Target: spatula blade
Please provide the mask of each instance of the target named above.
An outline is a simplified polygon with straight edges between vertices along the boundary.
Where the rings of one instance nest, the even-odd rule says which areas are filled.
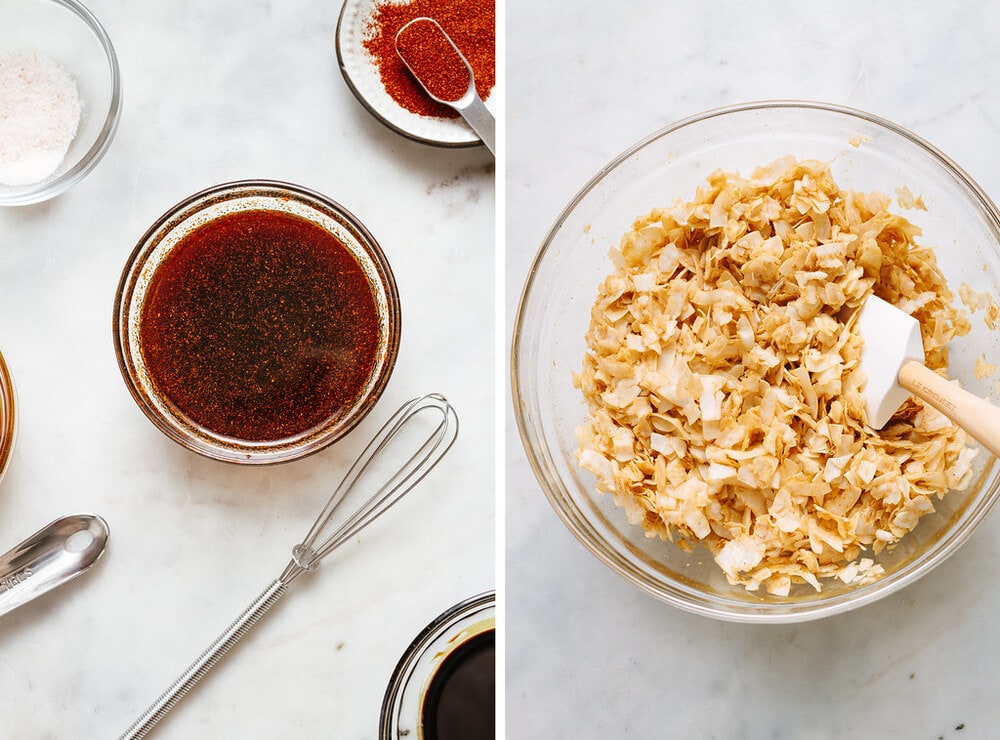
[[[867,378],[865,393],[868,426],[874,429],[881,429],[911,394],[898,384],[898,373],[903,364],[909,360],[925,361],[919,323],[916,319],[885,301],[873,295],[868,298],[859,315],[858,328],[864,342],[861,367]]]

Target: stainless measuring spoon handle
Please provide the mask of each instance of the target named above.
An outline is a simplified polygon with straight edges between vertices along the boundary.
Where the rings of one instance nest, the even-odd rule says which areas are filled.
[[[109,537],[109,527],[101,517],[90,514],[78,514],[56,519],[0,557],[0,616],[82,574],[100,558]]]
[[[242,639],[286,592],[288,586],[280,578],[274,580],[247,608],[143,713],[121,736],[119,740],[137,740],[146,736],[163,717],[221,660],[230,649]]]
[[[455,108],[478,136],[491,153],[496,154],[495,147],[495,120],[493,116],[477,93],[467,98],[468,102],[461,104],[454,104]]]

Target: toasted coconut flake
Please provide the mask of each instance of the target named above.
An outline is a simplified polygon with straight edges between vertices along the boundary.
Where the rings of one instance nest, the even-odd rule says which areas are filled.
[[[984,310],[984,324],[991,330],[996,330],[1000,324],[1000,308],[989,292],[977,292],[970,286],[964,282],[959,285],[958,294],[961,302],[974,313],[980,310]]]
[[[928,210],[924,202],[922,196],[915,197],[911,190],[907,186],[896,187],[896,195],[899,206],[904,209],[917,209],[925,211]]]
[[[989,377],[997,371],[997,366],[991,362],[986,362],[986,359],[980,356],[976,358],[976,367],[974,373],[976,377],[976,380],[983,380]]]
[[[866,428],[860,338],[854,327],[856,313],[872,293],[904,309],[921,323],[927,365],[941,371],[947,366],[947,342],[969,331],[969,318],[957,309],[932,250],[917,243],[919,228],[890,211],[887,195],[840,190],[826,164],[785,157],[745,177],[715,171],[691,202],[678,202],[639,219],[611,255],[616,270],[605,279],[593,308],[582,371],[573,379],[591,409],[587,422],[578,431],[578,462],[648,536],[671,540],[687,552],[699,542],[709,549],[730,582],[783,597],[799,583],[819,591],[825,578],[851,584],[875,581],[883,571],[871,556],[896,543],[933,509],[932,498],[971,484],[974,449],[967,446],[965,433],[919,399],[910,399],[880,434]],[[963,284],[957,292],[964,304],[1000,326],[1000,306]],[[896,194],[900,206],[920,208],[924,204],[902,187]],[[976,374],[994,368],[981,359]]]

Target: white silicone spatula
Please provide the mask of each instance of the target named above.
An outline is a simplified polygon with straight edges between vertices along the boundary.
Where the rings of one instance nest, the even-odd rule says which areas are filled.
[[[858,327],[863,340],[862,369],[867,377],[865,396],[869,427],[881,429],[911,393],[933,406],[972,436],[995,455],[1000,456],[1000,408],[964,390],[925,366],[923,349],[918,321],[893,305],[875,296],[869,296],[859,316]]]

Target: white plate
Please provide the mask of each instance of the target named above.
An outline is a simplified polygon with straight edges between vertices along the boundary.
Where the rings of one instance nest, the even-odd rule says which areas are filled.
[[[450,119],[418,115],[400,106],[385,90],[375,63],[364,47],[364,33],[379,0],[346,0],[341,10],[336,33],[336,47],[338,62],[347,84],[362,104],[382,123],[406,137],[422,142],[439,146],[454,147],[481,145],[478,137],[461,118]],[[495,115],[492,102],[498,95],[496,86],[485,103]]]

